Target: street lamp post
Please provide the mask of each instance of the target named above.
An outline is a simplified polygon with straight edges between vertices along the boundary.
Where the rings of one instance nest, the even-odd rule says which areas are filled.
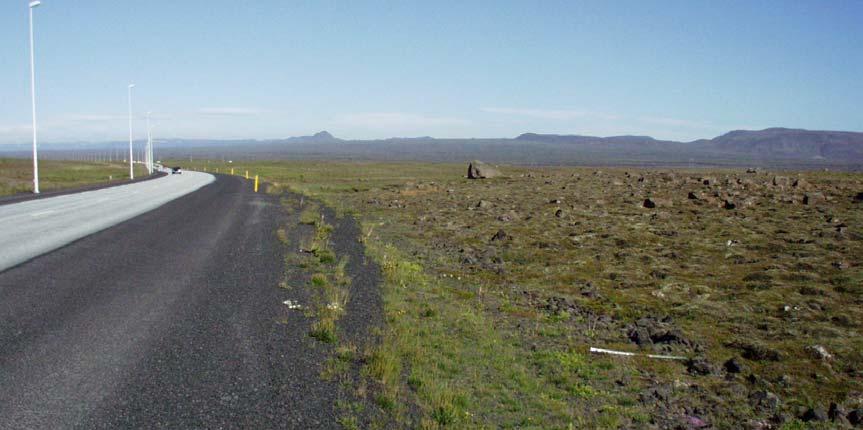
[[[152,174],[152,168],[151,147],[152,141],[150,120],[151,112],[148,111],[146,117],[147,137],[147,141],[145,157],[145,161],[147,169],[149,174]]]
[[[129,135],[129,165],[130,179],[134,179],[133,156],[133,148],[132,125],[132,90],[135,86],[135,84],[128,84],[128,95]]]
[[[33,140],[32,144],[33,156],[33,172],[34,194],[40,193],[39,186],[38,164],[37,145],[37,131],[36,108],[35,83],[35,71],[34,48],[33,23],[33,9],[39,6],[41,2],[37,0],[29,2],[29,26],[30,48],[31,94],[32,118],[32,128]]]

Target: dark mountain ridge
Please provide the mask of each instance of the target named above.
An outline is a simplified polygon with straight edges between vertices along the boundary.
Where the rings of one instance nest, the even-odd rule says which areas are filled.
[[[617,136],[607,137],[526,133],[514,138],[457,138],[403,137],[375,140],[343,140],[325,131],[313,135],[269,140],[159,139],[156,143],[157,154],[163,158],[178,157],[249,159],[333,159],[453,162],[475,159],[498,163],[564,165],[745,166],[804,168],[837,168],[849,170],[863,170],[863,132],[821,131],[781,128],[769,128],[764,130],[736,130],[714,138],[685,142],[658,140],[648,136]],[[127,147],[127,142],[68,144],[39,145],[44,155],[51,157],[52,152],[57,157]],[[0,156],[29,157],[29,145],[0,145]]]

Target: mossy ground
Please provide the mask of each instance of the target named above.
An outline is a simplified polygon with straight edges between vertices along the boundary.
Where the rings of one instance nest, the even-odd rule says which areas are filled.
[[[863,301],[863,205],[852,200],[863,188],[860,174],[821,172],[747,173],[741,170],[680,171],[568,168],[503,168],[507,178],[473,181],[464,178],[465,166],[411,163],[263,162],[244,166],[272,184],[271,190],[287,189],[308,195],[361,220],[368,254],[383,267],[386,322],[379,346],[363,353],[366,375],[380,387],[378,405],[403,421],[425,428],[605,428],[692,425],[700,420],[718,428],[799,426],[803,409],[837,403],[847,408],[861,407],[863,379]],[[635,352],[680,355],[704,360],[713,368],[705,376],[691,371],[684,362],[589,354],[591,346]],[[672,338],[637,346],[630,334],[646,321],[668,328]],[[766,390],[782,399],[778,407],[764,407],[751,399]],[[746,369],[738,374],[722,371],[722,363],[736,356]],[[823,346],[832,357],[822,359],[811,347]],[[657,208],[644,208],[645,198],[655,200]],[[500,229],[505,235],[499,240],[491,240]]]

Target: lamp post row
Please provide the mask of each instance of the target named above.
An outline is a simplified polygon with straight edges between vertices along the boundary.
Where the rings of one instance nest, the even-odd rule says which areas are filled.
[[[33,189],[36,194],[40,193],[39,184],[38,154],[37,147],[37,126],[36,103],[35,66],[34,42],[33,9],[41,5],[41,0],[33,0],[29,2],[29,28],[30,50],[30,67],[32,122],[32,141],[33,163]],[[135,86],[134,82],[128,86],[129,142],[129,169],[130,179],[134,179],[133,156],[132,102],[132,90]],[[148,111],[147,118],[147,132],[148,136],[146,149],[144,159],[148,172],[152,174],[153,168],[153,153],[150,121],[149,123],[150,114]]]

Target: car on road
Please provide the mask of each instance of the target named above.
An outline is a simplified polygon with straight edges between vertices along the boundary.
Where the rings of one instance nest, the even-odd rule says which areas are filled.
[[[181,174],[182,172],[181,167],[172,167],[171,170],[171,174]]]

